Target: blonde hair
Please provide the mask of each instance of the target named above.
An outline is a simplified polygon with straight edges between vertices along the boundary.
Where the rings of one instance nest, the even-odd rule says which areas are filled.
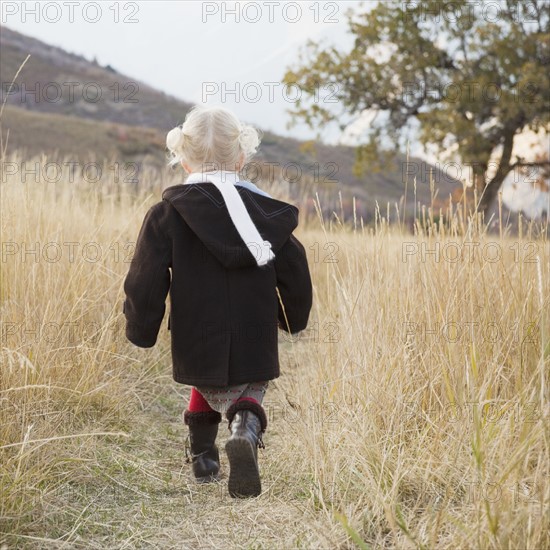
[[[166,143],[171,155],[170,166],[183,162],[195,171],[216,170],[236,170],[242,155],[243,165],[255,154],[261,139],[259,131],[249,125],[244,124],[230,111],[223,107],[209,107],[197,105],[188,112],[182,125],[174,128],[167,134]]]

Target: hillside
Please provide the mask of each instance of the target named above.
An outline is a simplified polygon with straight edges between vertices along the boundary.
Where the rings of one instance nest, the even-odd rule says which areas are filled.
[[[163,133],[157,129],[137,126],[131,126],[105,121],[96,121],[71,115],[35,112],[12,106],[6,106],[2,118],[3,139],[8,141],[8,150],[21,150],[27,158],[43,153],[80,159],[96,158],[100,159],[119,158],[128,161],[138,160],[152,164],[160,164],[165,158]]]
[[[2,82],[10,82],[25,57],[30,53],[30,58],[19,75],[14,92],[9,96],[8,103],[31,111],[69,115],[100,121],[108,121],[139,126],[146,126],[168,130],[190,108],[189,104],[154,89],[144,83],[118,72],[109,66],[103,67],[80,56],[72,54],[2,26],[0,35]]]
[[[9,83],[28,54],[32,55],[22,70],[12,91],[8,96],[2,127],[3,139],[9,133],[9,148],[22,148],[29,154],[54,152],[86,159],[91,153],[95,156],[115,156],[120,159],[152,163],[160,166],[165,162],[164,141],[166,131],[182,122],[191,104],[168,95],[117,71],[109,66],[103,67],[91,61],[2,26],[0,34],[2,81]],[[326,145],[321,143],[311,144],[265,131],[258,159],[280,167],[297,162],[304,176],[315,177],[321,187],[339,191],[349,200],[353,196],[368,202],[373,208],[377,201],[381,206],[398,201],[404,192],[402,168],[406,159],[401,155],[382,172],[369,172],[358,178],[352,172],[356,152],[351,147]],[[423,167],[417,177],[416,187],[417,201],[430,204],[429,166],[416,159],[410,159]],[[439,198],[445,200],[458,183],[434,169],[434,175]],[[288,177],[294,177],[296,170],[289,167]],[[412,190],[407,203],[413,207]],[[8,87],[4,85],[1,93],[5,94]],[[412,189],[412,177],[408,189]]]

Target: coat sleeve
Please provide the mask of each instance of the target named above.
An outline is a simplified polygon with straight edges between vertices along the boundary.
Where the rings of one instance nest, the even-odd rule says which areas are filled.
[[[122,308],[126,318],[126,337],[137,346],[147,348],[155,345],[160,327],[165,313],[165,302],[170,286],[171,248],[171,241],[169,237],[162,229],[164,203],[158,203],[147,212],[137,239],[135,250],[124,284],[125,300]]]
[[[275,267],[277,279],[277,285],[281,298],[278,305],[278,313],[279,327],[285,331],[294,334],[306,329],[312,304],[312,284],[305,250],[303,246],[292,234],[285,244],[278,252],[275,259]]]

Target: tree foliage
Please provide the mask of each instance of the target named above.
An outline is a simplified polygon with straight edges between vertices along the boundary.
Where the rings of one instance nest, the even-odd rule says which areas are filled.
[[[299,86],[303,94],[291,112],[294,121],[303,119],[312,129],[337,120],[343,128],[367,110],[386,113],[381,124],[373,123],[357,153],[357,166],[361,169],[380,158],[382,135],[398,148],[408,123],[415,118],[421,142],[442,151],[455,150],[472,175],[472,180],[481,192],[480,209],[487,209],[510,170],[526,164],[548,165],[548,158],[533,164],[512,156],[514,136],[526,128],[548,130],[550,122],[550,2],[543,0],[460,0],[420,1],[409,2],[389,1],[378,2],[373,9],[362,8],[348,14],[348,25],[354,39],[353,46],[346,52],[309,41],[301,54],[298,67],[287,71],[283,82]],[[498,169],[489,171],[490,158],[497,153]]]

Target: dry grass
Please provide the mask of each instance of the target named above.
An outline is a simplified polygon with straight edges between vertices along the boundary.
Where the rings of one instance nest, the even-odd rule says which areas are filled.
[[[124,340],[121,285],[128,266],[128,243],[135,241],[144,213],[169,182],[144,173],[139,188],[115,182],[109,169],[97,184],[87,183],[77,174],[71,184],[66,173],[58,183],[21,181],[21,173],[8,174],[3,163],[1,190],[2,206],[0,425],[0,545],[34,548],[550,548],[549,474],[550,254],[545,232],[492,236],[458,209],[445,224],[431,224],[429,211],[413,237],[379,217],[375,227],[363,227],[360,220],[304,219],[297,234],[307,248],[315,290],[310,327],[294,341],[281,334],[282,377],[273,382],[265,402],[270,419],[265,450],[260,452],[264,492],[257,500],[233,501],[226,492],[226,478],[212,486],[196,487],[183,460],[184,428],[180,419],[188,389],[172,382],[168,334],[164,324],[156,348],[139,350]],[[440,258],[428,253],[439,246]],[[228,431],[221,427],[221,446]],[[20,157],[4,159],[19,165]]]

